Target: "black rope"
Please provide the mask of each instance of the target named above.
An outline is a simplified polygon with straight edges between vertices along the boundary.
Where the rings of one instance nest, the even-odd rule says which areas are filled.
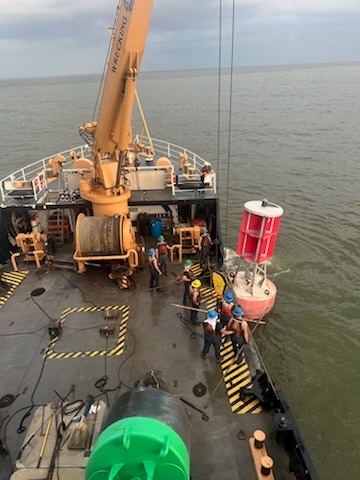
[[[120,376],[121,370],[124,366],[127,361],[131,358],[134,353],[136,349],[136,338],[134,334],[128,326],[127,329],[127,330],[131,335],[133,339],[133,344],[132,349],[130,353],[123,361],[119,367],[117,374],[118,375],[119,385],[123,385],[130,390],[132,390],[135,388],[133,387],[128,385],[122,380]]]
[[[193,330],[188,324],[188,320],[181,314],[183,313],[178,312],[176,315],[180,320],[190,331],[191,332],[189,336],[190,339],[195,339],[197,335],[198,336],[202,338],[204,338],[205,337],[201,334],[197,332],[193,331]]]

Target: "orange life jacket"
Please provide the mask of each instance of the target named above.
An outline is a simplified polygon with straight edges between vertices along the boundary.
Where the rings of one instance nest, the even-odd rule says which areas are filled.
[[[158,243],[157,247],[158,249],[159,254],[162,255],[167,254],[167,246],[166,242],[161,242],[163,243]]]
[[[231,317],[232,313],[232,310],[234,305],[233,303],[229,303],[224,300],[222,303],[221,310],[221,314],[227,317]]]
[[[202,247],[205,247],[210,245],[211,243],[210,236],[208,234],[204,234],[202,237],[201,244]]]
[[[237,337],[239,337],[243,336],[242,324],[241,323],[243,322],[238,322],[234,320],[233,318],[229,321],[227,329],[233,331],[233,335]]]

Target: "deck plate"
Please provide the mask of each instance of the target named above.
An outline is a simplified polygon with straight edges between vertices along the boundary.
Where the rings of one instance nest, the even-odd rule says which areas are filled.
[[[91,349],[80,351],[60,351],[61,336],[56,336],[50,340],[49,344],[44,356],[50,359],[78,358],[104,356],[109,356],[120,355],[123,353],[129,314],[129,306],[125,305],[107,305],[109,306],[89,307],[80,307],[68,308],[63,311],[60,318],[61,327],[63,327],[65,323],[71,321],[69,317],[79,314],[90,314],[99,312],[103,312],[106,310],[117,310],[122,313],[116,341],[112,348],[102,349]],[[99,334],[99,342],[102,340]]]

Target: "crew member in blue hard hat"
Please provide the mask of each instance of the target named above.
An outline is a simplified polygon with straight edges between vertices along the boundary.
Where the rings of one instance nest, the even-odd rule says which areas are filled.
[[[159,277],[162,273],[158,265],[158,263],[156,257],[156,252],[155,248],[150,248],[149,251],[149,256],[148,260],[150,275],[150,283],[149,287],[151,288],[155,288],[159,286]]]
[[[227,330],[232,331],[231,339],[234,353],[237,363],[241,363],[243,355],[243,346],[248,343],[249,339],[249,331],[247,322],[243,319],[244,312],[240,306],[236,306],[233,310],[231,319],[229,321],[227,326]]]
[[[170,248],[165,240],[164,236],[160,235],[158,238],[158,242],[156,246],[157,257],[159,260],[161,272],[167,277],[168,254],[168,251]]]
[[[206,227],[202,227],[200,237],[198,243],[198,247],[200,254],[200,265],[202,268],[207,265],[208,262],[210,258],[210,249],[212,242],[211,238]]]
[[[193,273],[191,269],[191,267],[193,263],[191,259],[187,259],[184,263],[184,269],[182,278],[184,286],[183,305],[187,305],[187,302],[190,301],[189,291],[191,283],[194,279],[195,278]]]
[[[220,356],[221,334],[231,335],[232,331],[225,328],[222,324],[215,310],[209,310],[206,318],[203,323],[204,331],[204,345],[201,356],[204,360],[207,353],[208,353],[211,345],[214,345],[216,361],[218,364],[220,361]]]
[[[217,305],[217,309],[219,313],[221,321],[223,325],[227,325],[232,316],[232,312],[235,306],[233,293],[231,291],[227,291],[224,296],[220,300]]]

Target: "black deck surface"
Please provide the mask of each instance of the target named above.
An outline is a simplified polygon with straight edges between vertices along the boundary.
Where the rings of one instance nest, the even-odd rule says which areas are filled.
[[[157,291],[148,289],[148,270],[140,271],[133,276],[137,287],[129,290],[120,290],[117,283],[107,277],[108,271],[93,267],[85,274],[62,270],[29,268],[29,273],[0,307],[0,328],[1,374],[0,397],[10,394],[17,396],[12,405],[0,409],[0,437],[12,456],[0,456],[0,480],[8,480],[10,473],[10,462],[14,462],[25,434],[16,433],[20,426],[28,427],[32,416],[21,421],[29,406],[55,402],[75,385],[75,398],[85,399],[87,394],[101,394],[94,384],[105,375],[109,378],[106,385],[107,394],[100,397],[111,402],[151,370],[160,371],[172,394],[183,397],[203,409],[222,376],[222,365],[216,364],[213,350],[204,361],[199,355],[203,345],[202,326],[193,327],[188,323],[189,312],[181,308],[172,308],[171,303],[182,303],[183,285],[175,280],[182,271],[182,265],[169,263],[169,275],[161,277],[161,289]],[[274,473],[277,480],[295,478],[288,472],[286,456],[276,443],[272,418],[268,413],[236,414],[232,412],[223,381],[206,410],[209,420],[205,421],[200,413],[186,406],[191,416],[191,480],[217,480],[256,479],[248,439],[257,428],[267,432],[267,447],[275,462]],[[99,326],[104,324],[102,310],[110,307],[118,308],[121,316],[115,322],[115,334],[107,338],[99,334]],[[63,331],[58,341],[49,344],[48,326],[50,319],[63,319]],[[193,387],[200,382],[206,386],[207,392],[201,399],[193,394]],[[33,297],[30,293],[37,288],[45,288],[41,296]],[[237,435],[241,429],[247,436],[241,441]],[[200,314],[200,320],[205,319],[205,314]]]

